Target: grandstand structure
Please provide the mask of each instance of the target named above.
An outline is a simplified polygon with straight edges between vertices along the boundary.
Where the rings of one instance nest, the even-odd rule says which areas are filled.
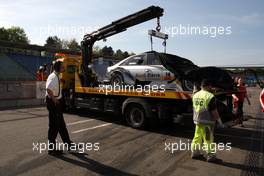
[[[36,45],[21,44],[8,42],[0,40],[0,81],[36,81],[36,73],[40,66],[47,64],[49,69],[54,57],[54,53],[77,54],[81,54],[78,51],[64,50],[63,49],[59,50],[54,49]],[[102,80],[106,72],[106,68],[110,65],[115,64],[118,60],[111,56],[100,56],[95,54],[93,63],[95,70],[100,78]]]
[[[243,77],[247,86],[256,86],[263,87],[264,85],[264,64],[252,64],[248,65],[230,66],[221,66],[221,68],[227,70],[232,77]]]
[[[61,50],[56,50],[54,49],[36,45],[31,45],[18,43],[14,43],[0,40],[0,108],[6,108],[22,106],[27,106],[38,105],[43,104],[43,100],[37,99],[37,95],[38,89],[36,82],[36,73],[40,66],[44,64],[50,65],[53,60],[54,53],[58,52],[72,54],[77,54],[77,51]]]
[[[0,41],[0,81],[33,81],[37,79],[35,75],[40,66],[44,64],[50,65],[53,59],[54,53],[59,52],[71,54],[75,54],[80,53],[75,51],[65,50],[58,50],[41,46],[35,45],[31,45],[18,43],[14,43],[5,41]]]

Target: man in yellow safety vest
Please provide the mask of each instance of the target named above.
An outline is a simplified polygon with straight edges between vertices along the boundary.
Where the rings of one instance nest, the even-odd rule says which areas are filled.
[[[213,134],[215,122],[218,121],[218,122],[221,127],[225,127],[225,126],[222,122],[217,110],[216,101],[215,97],[214,96],[211,92],[212,91],[212,87],[210,81],[206,80],[203,80],[201,84],[201,90],[195,93],[192,98],[193,102],[193,118],[195,125],[195,132],[193,140],[191,145],[192,153],[191,157],[194,159],[199,159],[202,155],[200,152],[202,148],[206,151],[207,155],[207,162],[211,162],[222,161],[216,157],[216,151],[215,147],[216,147],[215,143],[213,143],[214,139],[214,135]]]

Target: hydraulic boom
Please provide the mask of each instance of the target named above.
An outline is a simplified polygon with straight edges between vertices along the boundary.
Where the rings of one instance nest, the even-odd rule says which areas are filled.
[[[95,42],[106,38],[116,34],[124,31],[128,28],[144,22],[150,20],[154,18],[158,18],[163,15],[163,9],[157,6],[151,6],[147,8],[140,11],[127,16],[115,21],[110,24],[103,27],[95,31],[85,35],[82,42],[81,41],[82,49],[82,66],[83,78],[84,78],[83,82],[83,86],[94,86],[96,83],[96,78],[91,69],[93,50],[93,46]],[[158,25],[157,30],[160,28]]]

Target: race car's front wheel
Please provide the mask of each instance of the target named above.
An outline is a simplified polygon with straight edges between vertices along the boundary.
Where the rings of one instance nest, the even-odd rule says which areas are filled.
[[[124,79],[122,75],[119,73],[113,73],[111,76],[111,77],[110,81],[111,85],[122,85],[124,83]]]

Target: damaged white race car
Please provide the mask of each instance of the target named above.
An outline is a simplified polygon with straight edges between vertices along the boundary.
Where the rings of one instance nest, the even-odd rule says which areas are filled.
[[[160,53],[153,51],[149,51],[151,52],[147,52],[140,54],[131,56],[123,60],[112,66],[107,68],[107,77],[111,84],[120,85],[120,84],[137,85],[165,85],[165,89],[175,89],[179,90],[190,91],[193,89],[193,85],[191,81],[186,80],[185,77],[189,71],[199,68],[189,60],[183,58],[178,56],[164,53]],[[172,65],[174,67],[172,72],[167,69]]]

